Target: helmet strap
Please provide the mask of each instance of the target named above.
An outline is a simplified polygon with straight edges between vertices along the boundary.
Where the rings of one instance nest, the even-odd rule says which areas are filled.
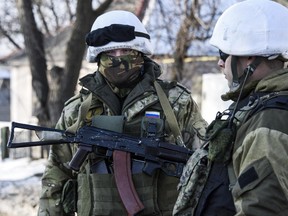
[[[251,75],[253,74],[253,73],[261,62],[262,62],[262,58],[261,58],[257,56],[256,56],[253,62],[246,67],[244,71],[244,74],[248,74],[247,73]]]
[[[237,68],[238,58],[237,56],[233,56],[232,54],[231,59],[231,65],[232,77],[233,75],[232,80],[233,78],[232,83],[232,89],[238,87],[240,83],[240,80],[239,80]]]
[[[254,74],[253,73],[261,62],[262,62],[262,58],[261,58],[257,56],[255,57],[254,61],[250,64],[244,69],[244,72],[239,78],[237,69],[238,57],[236,56],[232,56],[231,59],[231,69],[233,77],[232,84],[232,88],[237,88],[244,80],[247,73],[249,77],[250,75]]]
[[[233,83],[234,81],[234,74],[233,69],[236,70],[237,79],[238,84],[240,84],[240,92],[238,96],[237,100],[230,119],[229,122],[229,127],[232,127],[233,120],[238,107],[239,102],[241,98],[243,90],[249,76],[253,74],[253,73],[261,62],[262,62],[262,58],[258,57],[255,57],[255,60],[245,68],[243,75],[241,75],[238,79],[237,68],[237,58],[236,56],[232,56],[231,64],[233,64],[233,57],[235,57],[234,64],[236,63],[236,66],[233,67],[232,65],[231,65],[233,77]],[[234,68],[236,67],[236,69]]]

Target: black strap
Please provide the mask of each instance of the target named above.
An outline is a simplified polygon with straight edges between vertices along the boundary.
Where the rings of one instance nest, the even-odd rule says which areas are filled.
[[[288,110],[288,91],[287,93],[283,95],[284,94],[271,93],[271,96],[268,95],[268,97],[263,96],[264,99],[260,100],[256,107],[250,112],[246,118],[246,121],[251,117],[257,113],[265,109],[277,109]]]
[[[95,46],[93,47],[103,46],[111,42],[125,42],[133,40],[136,36],[139,37],[143,37],[149,39],[151,39],[149,35],[143,32],[141,32],[135,31],[135,27],[134,26],[118,24],[112,24],[112,25],[101,28],[94,30],[87,34],[85,39],[88,46]]]
[[[232,76],[233,81],[232,85],[234,85],[231,87],[235,87],[239,85],[240,84],[239,80],[237,67],[238,57],[236,56],[232,56],[231,59],[231,69],[233,77]]]
[[[254,61],[246,67],[245,72],[246,73],[250,73],[252,76],[252,74],[256,69],[261,62],[262,62],[262,58],[257,56],[256,56]]]
[[[248,74],[248,76],[252,75],[253,73],[261,62],[262,62],[262,58],[257,56],[255,58],[253,62],[246,67],[243,74],[239,77],[238,75],[237,66],[238,60],[238,56],[232,56],[231,59],[231,69],[233,77],[232,76],[233,81],[232,85],[234,86],[232,87],[236,87],[240,84],[244,85],[246,83],[243,83],[244,80],[247,74]]]

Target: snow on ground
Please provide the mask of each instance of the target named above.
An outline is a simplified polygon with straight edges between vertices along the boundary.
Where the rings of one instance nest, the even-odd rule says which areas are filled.
[[[28,158],[21,158],[19,159],[5,159],[4,161],[0,161],[0,181],[9,181],[22,180],[26,178],[28,178],[32,176],[42,174],[44,170],[47,159],[32,160]]]
[[[20,216],[32,216],[37,215],[39,197],[40,193],[41,185],[41,177],[45,168],[45,164],[47,159],[32,160],[28,158],[23,158],[19,159],[7,159],[3,161],[0,160],[0,200],[1,198],[0,207],[0,216]]]

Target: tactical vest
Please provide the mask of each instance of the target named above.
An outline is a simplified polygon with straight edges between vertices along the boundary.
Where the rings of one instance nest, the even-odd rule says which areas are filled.
[[[265,93],[256,93],[252,95],[247,99],[241,102],[244,106],[240,106],[235,116],[237,120],[236,124],[228,129],[229,119],[222,121],[220,117],[211,123],[206,131],[210,136],[209,145],[207,144],[204,148],[199,150],[201,153],[201,157],[193,154],[190,161],[196,160],[190,168],[187,162],[187,167],[184,171],[179,186],[180,192],[172,215],[177,215],[186,216],[190,215],[195,216],[231,216],[236,214],[233,198],[231,193],[233,185],[236,183],[236,177],[233,170],[231,159],[233,148],[233,143],[236,136],[237,129],[239,128],[254,115],[259,112],[266,109],[279,109],[288,110],[288,92],[274,92],[269,94]],[[188,201],[192,203],[192,207],[186,209]],[[209,163],[206,162],[200,166],[200,161],[207,161],[209,157]],[[190,175],[190,179],[186,177]],[[189,180],[194,182],[187,182]]]
[[[85,170],[78,174],[78,195],[77,212],[79,216],[88,215],[86,216],[95,215],[128,215],[123,205],[116,186],[114,176],[107,168],[99,167],[98,164],[105,164],[103,160],[99,161],[98,157],[91,155],[85,167]],[[170,215],[174,205],[177,195],[176,188],[179,180],[177,178],[168,176],[161,171],[157,171],[153,176],[149,176],[143,173],[141,167],[144,164],[140,162],[140,168],[135,167],[136,171],[132,175],[134,185],[136,189],[137,193],[145,208],[139,215]],[[137,162],[132,161],[132,172],[134,169],[133,164]],[[103,171],[104,168],[107,171]]]
[[[127,212],[122,203],[115,182],[113,174],[103,172],[98,170],[98,164],[96,169],[93,163],[98,163],[98,158],[91,155],[86,165],[77,176],[78,188],[77,215],[81,216],[100,215],[127,215]],[[144,210],[138,215],[171,215],[173,207],[175,203],[178,194],[176,189],[179,179],[175,177],[168,176],[161,171],[157,171],[152,177],[142,172],[135,172],[132,176],[135,187],[140,199],[144,205]],[[142,132],[147,134],[147,130],[143,129],[143,125],[145,125],[145,117],[138,115],[140,116],[135,116],[133,120],[124,122],[123,133],[124,133],[136,136],[143,136]],[[163,132],[170,132],[169,127],[163,123],[157,123],[156,130],[154,131],[156,136],[163,136]],[[86,117],[86,122],[89,122],[94,113],[102,115],[103,108],[96,106],[97,110],[90,110]],[[159,103],[154,103],[146,110],[158,110],[163,119],[163,109]]]

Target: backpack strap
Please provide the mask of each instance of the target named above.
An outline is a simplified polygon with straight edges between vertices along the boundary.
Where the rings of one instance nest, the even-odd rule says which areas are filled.
[[[288,110],[288,91],[281,91],[279,92],[275,92],[268,94],[258,96],[259,98],[259,100],[256,106],[249,112],[245,118],[244,122],[248,120],[250,118],[255,114],[265,109],[277,109]]]
[[[170,103],[165,93],[160,85],[157,81],[154,81],[154,85],[161,105],[167,118],[168,123],[173,134],[176,140],[176,143],[181,146],[185,146],[181,132],[179,127],[178,122],[176,118]]]

